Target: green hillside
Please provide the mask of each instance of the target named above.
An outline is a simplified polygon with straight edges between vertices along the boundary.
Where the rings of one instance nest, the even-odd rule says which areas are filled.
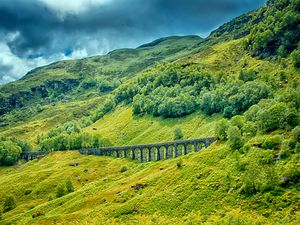
[[[205,40],[197,36],[173,37],[162,38],[134,49],[123,49],[112,51],[106,55],[77,60],[59,62],[35,69],[19,80],[0,87],[0,213],[0,224],[185,224],[300,224],[300,54],[299,35],[300,27],[299,0],[269,1],[264,7],[240,16],[212,32]],[[124,159],[80,155],[76,150],[83,148],[92,148],[162,142],[177,139],[189,139],[214,136],[220,139],[207,149],[178,158],[155,162],[141,163]],[[17,160],[21,152],[46,151],[51,153],[46,157],[26,163]],[[69,166],[73,162],[79,162],[77,167]]]

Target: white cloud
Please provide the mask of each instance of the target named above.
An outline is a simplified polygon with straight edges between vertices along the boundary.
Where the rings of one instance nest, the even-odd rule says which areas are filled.
[[[99,6],[104,5],[112,1],[113,0],[39,0],[39,1],[44,3],[49,7],[55,10],[60,13],[64,14],[68,13],[77,14],[84,12],[90,8],[95,6]]]

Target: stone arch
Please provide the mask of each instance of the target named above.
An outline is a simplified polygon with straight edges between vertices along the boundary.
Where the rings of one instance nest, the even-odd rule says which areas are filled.
[[[142,148],[141,149],[141,162],[145,162],[149,161],[149,148],[148,147],[144,147]]]
[[[158,152],[158,149],[160,148],[156,147],[152,147],[150,148],[149,149],[149,153],[148,157],[149,161],[156,161],[158,158],[158,154],[157,156]]]
[[[181,156],[185,154],[184,152],[185,148],[184,144],[177,144],[176,148],[175,157],[177,157]]]
[[[166,157],[165,158],[166,154],[167,148],[166,146],[159,146],[157,149],[157,159],[158,161],[161,160],[165,159]]]
[[[206,148],[206,146],[204,142],[197,142],[197,147],[198,151],[199,151],[204,148]]]
[[[174,144],[170,144],[167,148],[166,153],[166,159],[169,159],[174,158],[175,149],[175,145]]]
[[[133,150],[133,154],[132,159],[135,160],[140,160],[141,158],[141,149],[137,147],[136,146]]]
[[[188,143],[187,145],[186,143],[186,150],[187,154],[195,151],[195,147],[192,143]]]

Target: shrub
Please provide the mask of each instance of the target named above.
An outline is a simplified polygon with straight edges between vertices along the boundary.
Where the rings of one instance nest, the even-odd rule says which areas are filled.
[[[19,157],[22,152],[22,149],[15,143],[11,141],[0,141],[0,166],[9,166],[14,164],[18,161]]]
[[[67,192],[65,184],[61,184],[57,186],[56,195],[57,198],[59,198],[65,195]]]
[[[294,67],[299,68],[300,68],[300,50],[296,50],[294,51],[293,51],[291,55],[292,59],[292,60]]]
[[[174,133],[174,140],[179,140],[183,138],[183,133],[180,127],[176,127],[178,128],[175,128]]]
[[[183,164],[183,162],[181,158],[179,161],[177,161],[176,165],[178,169],[181,168],[182,168]]]
[[[70,178],[66,181],[66,186],[65,184],[67,192],[68,193],[74,192],[74,187],[72,182]]]
[[[12,195],[7,196],[4,200],[3,207],[3,212],[5,213],[10,211],[14,209],[15,207],[16,209],[16,200],[14,196]]]
[[[262,148],[267,149],[280,149],[280,146],[282,142],[282,138],[278,135],[277,135],[270,137],[266,138],[264,142],[262,144]]]
[[[221,140],[227,140],[227,132],[229,125],[228,127],[228,123],[226,119],[222,119],[216,126],[215,131],[216,136]]]
[[[121,174],[122,173],[127,171],[129,169],[125,166],[122,166],[120,169]]]
[[[271,191],[275,189],[279,184],[279,177],[277,173],[273,167],[269,166],[268,166],[264,168],[264,180],[261,185],[260,188],[261,191],[264,192]]]
[[[246,82],[255,80],[257,78],[257,74],[253,71],[251,70],[247,71],[244,70],[240,71],[239,78],[239,79]]]
[[[290,142],[288,140],[284,140],[286,141],[283,141],[282,146],[280,152],[280,158],[288,158],[291,154]]]
[[[236,126],[240,129],[242,129],[245,123],[245,120],[243,116],[238,115],[233,117],[232,117],[230,121],[230,123],[232,126]]]
[[[244,142],[242,138],[241,132],[238,127],[234,126],[230,126],[228,129],[227,133],[228,139],[228,143],[231,149],[236,150],[240,149],[244,144]]]
[[[280,128],[285,128],[286,126],[287,118],[289,111],[289,110],[285,104],[281,103],[277,103],[268,108],[260,110],[258,114],[258,122],[257,120],[260,129],[266,132],[270,132]]]
[[[242,128],[242,132],[244,136],[248,136],[252,137],[256,135],[257,131],[257,127],[255,123],[250,121],[248,122],[246,122]]]
[[[300,142],[300,126],[295,127],[292,131],[292,140],[295,142]]]
[[[261,179],[261,172],[260,167],[257,163],[253,162],[249,162],[251,163],[246,167],[246,170],[242,177],[242,182],[243,184],[240,190],[241,193],[251,195],[249,194],[254,194],[260,189]]]

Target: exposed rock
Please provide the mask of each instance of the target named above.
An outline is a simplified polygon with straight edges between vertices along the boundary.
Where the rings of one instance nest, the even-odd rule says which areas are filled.
[[[33,213],[32,218],[41,217],[39,216],[44,216],[46,214],[39,212],[38,212],[34,214]]]
[[[79,165],[79,163],[77,162],[73,162],[69,164],[69,166],[73,166],[74,167]]]
[[[146,186],[147,185],[139,184],[134,185],[136,186],[132,186],[130,187],[138,191],[141,189],[144,189]]]

